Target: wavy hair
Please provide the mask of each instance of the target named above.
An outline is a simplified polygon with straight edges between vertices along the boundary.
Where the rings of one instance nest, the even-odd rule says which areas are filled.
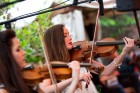
[[[64,36],[64,30],[63,32],[64,25],[60,24],[56,25],[55,25],[51,27],[45,32],[44,37],[44,41],[48,50],[48,53],[51,61],[62,61],[66,62],[70,60],[70,57],[69,52],[65,45]]]
[[[12,30],[8,30],[4,31],[1,31],[0,34],[0,83],[4,84],[4,88],[10,93],[30,93],[28,88],[24,82],[24,81],[21,75],[21,70],[13,57],[11,51],[12,42],[11,41],[15,36],[16,38],[16,35],[14,31]]]

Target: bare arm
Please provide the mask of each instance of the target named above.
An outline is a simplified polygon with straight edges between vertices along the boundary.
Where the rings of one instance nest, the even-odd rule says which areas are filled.
[[[104,67],[104,69],[103,72],[99,75],[103,76],[101,75],[110,75],[119,65],[120,64],[121,64],[124,59],[125,55],[134,47],[134,39],[125,38],[124,40],[125,44],[125,46],[122,51],[120,55],[112,61],[109,65],[105,66]],[[98,64],[100,63],[98,63],[94,61],[93,64],[94,65]],[[91,71],[94,72],[96,71]],[[126,40],[125,41],[125,39],[126,39]],[[100,64],[100,65],[101,65],[101,64]],[[102,65],[102,66],[103,66],[103,65]]]
[[[45,93],[51,93],[55,92],[56,89],[56,85],[50,85],[52,84],[48,85],[44,82],[43,82],[39,84],[40,89]],[[57,83],[57,87],[59,90],[60,91],[61,91],[67,87],[69,84],[70,86],[70,84],[72,80],[72,78],[65,80],[59,83]],[[51,81],[51,80],[50,79],[50,81]]]
[[[119,65],[116,65],[122,63],[123,60],[126,54],[121,53],[117,58],[114,59],[110,64],[104,67],[104,71],[101,73],[101,77],[102,75],[109,75],[114,72],[114,71]],[[113,61],[115,61],[113,62]],[[114,63],[114,62],[116,62]],[[116,63],[116,64],[115,63]]]
[[[80,66],[79,62],[75,61],[71,62],[70,64],[68,64],[71,69],[72,67],[72,81],[67,91],[67,93],[74,93],[74,92],[79,81],[80,71]]]
[[[45,93],[51,93],[55,92],[56,88],[56,86],[55,85],[51,85],[51,84],[46,86],[46,83],[43,83],[43,82],[39,84],[39,88]],[[62,91],[63,90],[71,84],[72,87],[76,87],[72,85],[76,85],[74,84],[78,81],[71,83],[72,82],[72,78],[69,79],[65,80],[59,83],[57,83],[57,89],[58,87],[59,91]],[[79,81],[83,80],[88,83],[86,84],[89,84],[90,80],[90,79],[92,76],[88,73],[85,74],[87,75],[82,75],[79,79]],[[51,80],[50,79],[50,81],[51,81]]]
[[[80,69],[80,65],[78,61],[73,61],[68,64],[68,65],[72,70],[72,78],[65,80],[59,83],[56,84],[58,85],[53,85],[51,85],[51,80],[49,79],[45,80],[41,83],[39,85],[40,89],[44,91],[46,93],[50,93],[55,91],[56,89],[56,86],[58,87],[57,88],[60,92],[61,91],[67,87],[69,84],[70,86],[67,91],[69,93],[73,93],[73,92],[76,88],[77,85],[79,81]]]
[[[72,78],[65,80],[59,83],[57,83],[57,87],[59,90],[60,91],[64,90],[65,88],[69,86],[68,91],[67,89],[67,93],[73,93],[74,90],[75,92],[76,87],[78,82],[84,80],[88,85],[92,76],[90,75],[92,74],[86,73],[82,74],[84,75],[79,76],[80,72],[78,69],[80,68],[77,68],[79,66],[77,66],[72,69],[76,69],[71,72],[75,72],[73,73],[72,74]],[[39,86],[40,90],[45,93],[50,93],[55,92],[56,88],[56,85],[51,85],[51,80],[49,79],[44,80],[41,84],[40,82]],[[73,67],[72,65],[71,67]]]

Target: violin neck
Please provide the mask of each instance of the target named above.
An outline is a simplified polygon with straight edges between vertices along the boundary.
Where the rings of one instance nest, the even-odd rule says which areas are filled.
[[[51,63],[52,67],[68,67],[67,63],[63,63],[57,64],[59,63],[52,63],[54,62]],[[90,67],[92,65],[89,63],[80,63],[80,67]]]
[[[96,42],[96,46],[107,46],[118,45],[122,45],[126,43],[124,41],[120,41],[110,42],[102,42],[98,41],[100,42]]]

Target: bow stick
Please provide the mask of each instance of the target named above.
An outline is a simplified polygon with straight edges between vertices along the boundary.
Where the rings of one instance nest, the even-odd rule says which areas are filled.
[[[61,93],[59,91],[56,83],[57,83],[53,72],[51,71],[53,71],[52,68],[50,61],[50,59],[48,55],[48,52],[47,47],[44,43],[44,41],[41,34],[42,34],[43,31],[38,21],[38,19],[34,20],[36,21],[39,28],[38,33],[39,33],[39,37],[41,41],[41,44],[43,49],[46,65],[47,63],[48,70],[50,74],[51,79],[53,84],[55,84],[56,88],[55,93]]]
[[[97,40],[97,35],[98,29],[98,25],[99,13],[101,11],[98,10],[96,18],[96,22],[94,31],[93,40],[92,48],[91,53],[90,60],[90,64],[92,61],[93,55],[95,55],[95,43]],[[94,52],[93,53],[93,51],[94,51]]]

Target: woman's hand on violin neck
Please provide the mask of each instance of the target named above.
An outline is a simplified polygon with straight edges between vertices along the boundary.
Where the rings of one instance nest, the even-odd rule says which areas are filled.
[[[134,46],[134,39],[129,39],[131,38],[124,37],[123,39],[125,43],[125,47],[123,49],[122,53],[127,54]]]
[[[71,68],[73,70],[75,70],[80,72],[80,62],[78,61],[72,61],[66,65],[70,66],[68,67]]]
[[[68,63],[69,68],[73,69],[72,70],[72,77],[75,81],[76,79],[79,80],[80,70],[80,62],[76,61],[71,61],[73,62]]]
[[[89,73],[85,73],[81,75],[80,76],[79,80],[81,81],[85,81],[87,85],[88,84],[89,84],[92,77],[93,76]]]

